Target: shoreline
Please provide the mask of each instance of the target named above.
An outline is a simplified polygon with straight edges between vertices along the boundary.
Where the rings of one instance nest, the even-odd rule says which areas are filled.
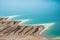
[[[51,22],[52,23],[48,23],[38,24],[25,24],[25,23],[30,21],[30,19],[26,19],[22,20],[16,20],[18,21],[22,21],[22,22],[18,24],[24,25],[26,25],[30,26],[28,25],[32,26],[36,26],[39,25],[37,26],[42,25],[44,26],[44,28],[40,33],[41,36],[42,34],[42,33],[57,23]],[[8,18],[8,20],[19,16],[20,15],[15,15],[11,16],[7,16]],[[60,39],[60,37],[55,37],[57,38],[50,38],[52,39],[56,39],[54,40],[59,39]]]
[[[41,24],[24,24],[27,25],[35,26],[38,25],[43,25],[45,28],[41,31],[40,35],[41,34],[46,30],[53,26],[54,25],[56,24],[53,22],[49,23],[45,23]],[[23,24],[30,21],[30,19],[25,19],[21,20],[23,22],[19,23],[19,26],[21,24],[25,25]],[[12,16],[7,16],[5,17],[9,17],[8,20],[19,16],[21,15],[14,15]],[[19,20],[16,21],[21,21]]]
[[[37,26],[42,25],[45,27],[41,32],[40,35],[46,30],[53,26],[54,25],[56,24],[52,22],[53,23],[49,23],[39,24],[21,24],[23,25],[34,26],[35,26],[39,25]]]

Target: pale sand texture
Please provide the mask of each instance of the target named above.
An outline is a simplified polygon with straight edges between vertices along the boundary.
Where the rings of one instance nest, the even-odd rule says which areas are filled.
[[[11,35],[8,36],[4,35],[5,36],[0,36],[0,40],[60,40],[60,39],[49,39],[45,37],[39,36],[31,36],[33,35],[23,36],[25,35],[21,36]]]
[[[8,36],[4,35],[6,36],[0,37],[0,40],[49,40],[47,38],[39,36],[37,36],[39,37],[30,35],[26,36],[14,36],[16,35],[12,36],[13,35]]]

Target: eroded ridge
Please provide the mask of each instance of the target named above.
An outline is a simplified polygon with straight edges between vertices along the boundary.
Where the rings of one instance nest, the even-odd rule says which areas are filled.
[[[24,36],[22,37],[30,35],[35,36],[39,36],[40,32],[44,29],[44,26],[42,25],[37,26],[39,25],[36,26],[30,26],[24,25],[20,25],[18,24],[22,21],[17,21],[7,20],[7,18],[3,18],[1,19],[0,17],[1,22],[0,20],[0,35],[2,38],[6,38],[4,37],[9,38],[11,37],[9,36],[13,37],[12,36],[16,37],[15,36],[17,37],[18,35],[19,37]],[[3,20],[5,21],[2,21]],[[2,34],[2,35],[1,36],[1,34]]]
[[[0,33],[5,34],[3,35],[8,34],[10,35],[12,32],[14,36],[14,34],[23,35],[34,35],[38,36],[40,32],[44,29],[44,26],[40,26],[42,25],[38,26],[34,27],[35,26],[23,26],[18,25],[14,26],[13,27],[11,26],[7,26],[1,30],[0,29]]]
[[[4,22],[7,21],[8,18],[0,18],[0,24],[6,23]]]

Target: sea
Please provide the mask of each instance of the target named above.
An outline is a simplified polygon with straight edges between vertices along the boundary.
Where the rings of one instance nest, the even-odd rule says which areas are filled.
[[[41,24],[48,23],[52,23],[52,22],[56,24],[54,25],[45,31],[43,32],[43,36],[50,37],[60,37],[60,0],[0,0],[0,16],[4,17],[2,16],[8,16],[19,15],[19,16],[12,19],[13,20],[19,20],[23,19],[21,20],[28,19],[30,20],[24,24]]]

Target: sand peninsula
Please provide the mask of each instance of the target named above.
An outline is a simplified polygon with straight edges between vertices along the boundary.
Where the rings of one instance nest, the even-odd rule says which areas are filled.
[[[48,28],[45,29],[44,25],[43,24],[41,25],[28,25],[18,24],[22,22],[23,21],[18,21],[14,20],[16,21],[10,20],[8,20],[8,16],[7,18],[0,18],[0,40],[55,40],[53,39],[47,38],[40,35],[40,33],[41,33]]]

